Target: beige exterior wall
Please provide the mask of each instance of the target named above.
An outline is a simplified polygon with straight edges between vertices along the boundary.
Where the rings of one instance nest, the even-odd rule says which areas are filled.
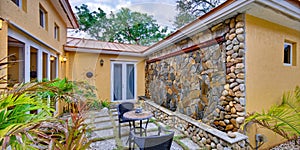
[[[24,42],[23,50],[28,52],[32,48],[37,48],[41,52],[45,52],[52,55],[56,56],[58,60],[58,77],[61,78],[65,77],[65,64],[59,62],[64,54],[63,46],[66,42],[67,32],[67,25],[65,21],[60,15],[61,15],[55,8],[52,4],[50,0],[20,0],[22,4],[22,7],[19,7],[14,3],[10,0],[0,0],[0,17],[4,19],[2,30],[0,30],[0,59],[8,55],[8,48],[10,53],[15,52],[13,46],[9,46],[8,39],[9,35],[13,35],[16,40],[23,43]],[[26,74],[24,78],[28,79],[30,68],[35,61],[36,64],[36,60],[29,60],[24,58],[25,67],[21,67],[16,69],[24,69]],[[39,9],[42,7],[46,12],[46,27],[44,28],[40,26],[40,18]],[[8,70],[6,69],[1,71],[1,75],[19,74],[13,69]],[[54,29],[55,23],[59,28],[59,39],[54,39]],[[43,64],[43,79],[45,72],[45,64]],[[47,57],[43,57],[43,61],[50,61],[45,59]],[[50,74],[55,75],[53,69]],[[52,65],[52,69],[54,63],[50,62]],[[9,30],[13,32],[9,34]],[[32,64],[29,67],[29,62]],[[30,55],[27,54],[25,57]]]
[[[300,32],[295,30],[290,29],[249,15],[246,15],[246,102],[246,112],[253,112],[255,111],[260,112],[268,109],[274,104],[279,104],[282,96],[284,92],[292,90],[298,85],[300,85],[300,63],[299,65],[300,57]],[[294,59],[296,59],[296,66],[285,66],[283,63],[283,55],[284,43],[286,40],[295,42],[296,48],[296,53]],[[282,138],[280,136],[276,136],[272,133],[263,131],[263,129],[254,129],[249,136],[253,146],[254,142],[254,135],[257,133],[264,134],[268,138],[268,142],[263,147],[270,147],[282,142]]]
[[[2,30],[0,30],[0,59],[6,56],[7,56],[7,52],[6,49],[8,48],[7,41],[8,40],[7,37],[7,23],[5,22],[3,22],[2,26]],[[1,69],[0,76],[2,76],[6,75],[7,71],[7,69]],[[0,84],[0,88],[3,88],[4,87],[3,83],[1,86]]]
[[[67,31],[66,28],[67,28],[65,23],[62,19],[49,0],[22,0],[23,8],[20,8],[16,5],[10,0],[0,0],[0,16],[14,23],[39,39],[43,41],[60,52],[63,52],[63,46],[66,42]],[[47,13],[46,25],[47,23],[46,29],[41,27],[39,21],[39,9],[41,5],[46,11]],[[54,26],[55,22],[59,27],[60,33],[59,41],[54,38]]]
[[[112,60],[131,61],[136,63],[137,71],[137,96],[145,95],[145,63],[144,58],[136,57],[125,56],[113,55],[102,54],[73,52],[68,52],[67,54],[68,60],[66,65],[67,69],[67,77],[71,80],[82,81],[86,81],[93,85],[97,88],[97,92],[98,96],[101,100],[106,100],[111,101],[111,64]],[[87,78],[86,75],[87,72],[93,72],[93,78]],[[104,65],[100,67],[100,61],[102,58],[104,61]]]

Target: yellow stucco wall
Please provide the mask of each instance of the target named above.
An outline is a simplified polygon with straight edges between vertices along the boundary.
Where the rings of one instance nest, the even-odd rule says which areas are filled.
[[[111,64],[112,60],[120,60],[133,61],[136,63],[137,71],[137,96],[144,95],[145,91],[145,63],[144,58],[124,56],[115,55],[99,54],[92,53],[68,52],[67,55],[68,59],[67,66],[67,77],[71,80],[84,81],[88,81],[92,85],[96,86],[98,93],[97,91],[98,97],[102,100],[106,100],[111,101]],[[93,78],[87,78],[86,75],[87,72],[93,72]],[[100,61],[102,58],[104,61],[104,65],[100,67]]]
[[[246,102],[246,112],[252,112],[256,111],[260,113],[263,109],[268,110],[274,103],[279,104],[282,96],[284,92],[294,89],[297,85],[300,85],[300,45],[300,32],[295,30],[290,29],[249,15],[246,15]],[[283,61],[283,50],[285,40],[296,42],[296,66],[284,66]],[[263,131],[263,129],[253,129],[249,136],[250,140],[254,143],[254,135],[257,133],[262,133],[268,138],[268,142],[262,147],[270,147],[282,142],[282,138],[280,136],[276,136],[270,132]]]
[[[61,55],[58,55],[58,77],[62,78],[65,77],[65,67],[60,61],[64,53],[63,46],[66,42],[67,32],[67,26],[65,22],[49,0],[22,0],[22,8],[20,8],[16,5],[10,0],[0,0],[0,16],[5,19],[9,22],[18,26],[23,29],[31,35],[29,36],[27,35],[8,23],[6,27],[6,20],[2,31],[0,31],[0,36],[1,40],[0,45],[1,56],[7,56],[7,45],[8,28],[23,35],[33,41],[39,43],[39,42],[29,37],[33,36],[43,42],[50,46],[50,48],[40,43],[41,47],[55,54],[61,53]],[[46,28],[41,27],[39,21],[39,13],[40,5],[47,12],[46,23]],[[59,26],[59,39],[54,39],[54,26],[55,24]]]
[[[61,52],[63,52],[63,46],[66,42],[66,38],[67,34],[66,25],[64,21],[59,15],[52,4],[47,0],[22,0],[23,5],[27,9],[22,9],[17,6],[10,0],[0,0],[0,16],[11,21],[39,39],[47,43],[52,47]],[[39,12],[40,4],[47,12],[47,28],[45,29],[40,26],[39,21]],[[59,41],[54,38],[54,22],[59,26],[60,33],[59,34]]]
[[[3,22],[2,26],[2,30],[0,30],[0,59],[5,57],[6,55],[7,57],[7,53],[6,49],[8,48],[7,41],[7,23],[5,22]],[[2,76],[6,75],[7,71],[7,69],[1,69],[0,74],[0,76]],[[0,83],[0,88],[2,88],[6,86],[2,84],[1,85]]]

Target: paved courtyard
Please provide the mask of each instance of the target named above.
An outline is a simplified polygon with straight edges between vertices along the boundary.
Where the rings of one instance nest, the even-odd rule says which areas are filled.
[[[119,150],[128,149],[128,145],[129,127],[128,123],[123,123],[121,129],[121,140],[118,136],[118,118],[116,109],[103,109],[99,111],[90,111],[86,116],[86,122],[92,130],[91,135],[92,138],[100,138],[101,140],[97,142],[91,144],[91,149],[94,150],[115,150],[113,149]],[[171,130],[175,131],[175,134],[171,148],[173,150],[186,150],[188,149],[193,150],[200,149],[198,145],[189,138],[185,136],[176,129],[171,128]],[[151,117],[147,130],[147,134],[150,135],[157,133],[158,129],[158,125],[166,127],[165,125]]]

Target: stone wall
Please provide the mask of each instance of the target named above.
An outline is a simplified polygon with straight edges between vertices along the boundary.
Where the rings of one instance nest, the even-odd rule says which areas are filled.
[[[242,14],[226,20],[213,26],[205,31],[197,33],[169,47],[156,52],[148,56],[148,60],[146,66],[146,96],[156,103],[170,110],[187,115],[194,119],[199,120],[211,126],[223,131],[237,131],[240,125],[244,120],[245,115],[244,108],[245,104],[244,67],[244,20]]]
[[[226,83],[224,86],[224,90],[222,91],[222,95],[218,104],[218,108],[216,109],[214,114],[220,114],[215,116],[214,123],[210,125],[224,131],[238,131],[238,130],[243,122],[246,114],[245,111],[245,67],[244,60],[245,56],[244,33],[245,35],[244,28],[245,24],[244,23],[244,15],[241,14],[233,18],[226,20],[225,23],[229,25],[230,29],[229,33],[226,34],[226,43],[223,44],[226,46]]]
[[[175,128],[179,130],[184,134],[189,137],[202,148],[206,147],[208,149],[216,149],[221,150],[226,149],[243,150],[247,150],[251,148],[247,143],[248,137],[242,134],[236,132],[227,134],[224,132],[218,130],[203,123],[190,118],[182,114],[177,112],[173,112],[160,106],[153,102],[149,101],[145,101],[144,106],[145,109],[153,112],[155,118],[167,125]]]

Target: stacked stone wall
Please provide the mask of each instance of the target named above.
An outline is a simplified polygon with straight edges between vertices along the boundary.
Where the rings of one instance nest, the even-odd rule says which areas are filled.
[[[223,131],[238,131],[241,125],[244,121],[246,113],[245,112],[245,65],[244,61],[245,57],[245,46],[244,41],[245,33],[244,29],[245,25],[244,20],[244,15],[241,14],[233,18],[226,20],[225,23],[229,25],[230,28],[229,33],[226,34],[226,43],[223,45],[226,46],[226,83],[222,92],[222,96],[220,98],[219,104],[217,109],[215,110],[215,114],[219,114],[219,116],[215,116],[214,123],[211,125]]]
[[[150,101],[146,101],[144,105],[145,109],[153,112],[155,118],[161,122],[169,126],[177,129],[185,135],[190,138],[201,147],[205,147],[208,149],[213,149],[224,150],[222,149],[246,150],[251,149],[247,143],[248,138],[244,135],[239,133],[233,133],[227,134],[224,132],[220,131],[201,122],[191,119],[187,116],[177,112],[173,112],[162,107],[157,105],[157,104]]]
[[[245,70],[244,57],[245,53],[244,38],[244,15],[240,14],[223,22],[218,23],[207,30],[195,34],[171,46],[156,52],[149,56],[146,66],[146,96],[157,104],[177,113],[184,114],[194,119],[198,120],[222,131],[238,131],[245,118]],[[223,40],[215,40],[215,42],[210,42],[223,36]],[[194,49],[191,51],[185,51],[190,49]]]

